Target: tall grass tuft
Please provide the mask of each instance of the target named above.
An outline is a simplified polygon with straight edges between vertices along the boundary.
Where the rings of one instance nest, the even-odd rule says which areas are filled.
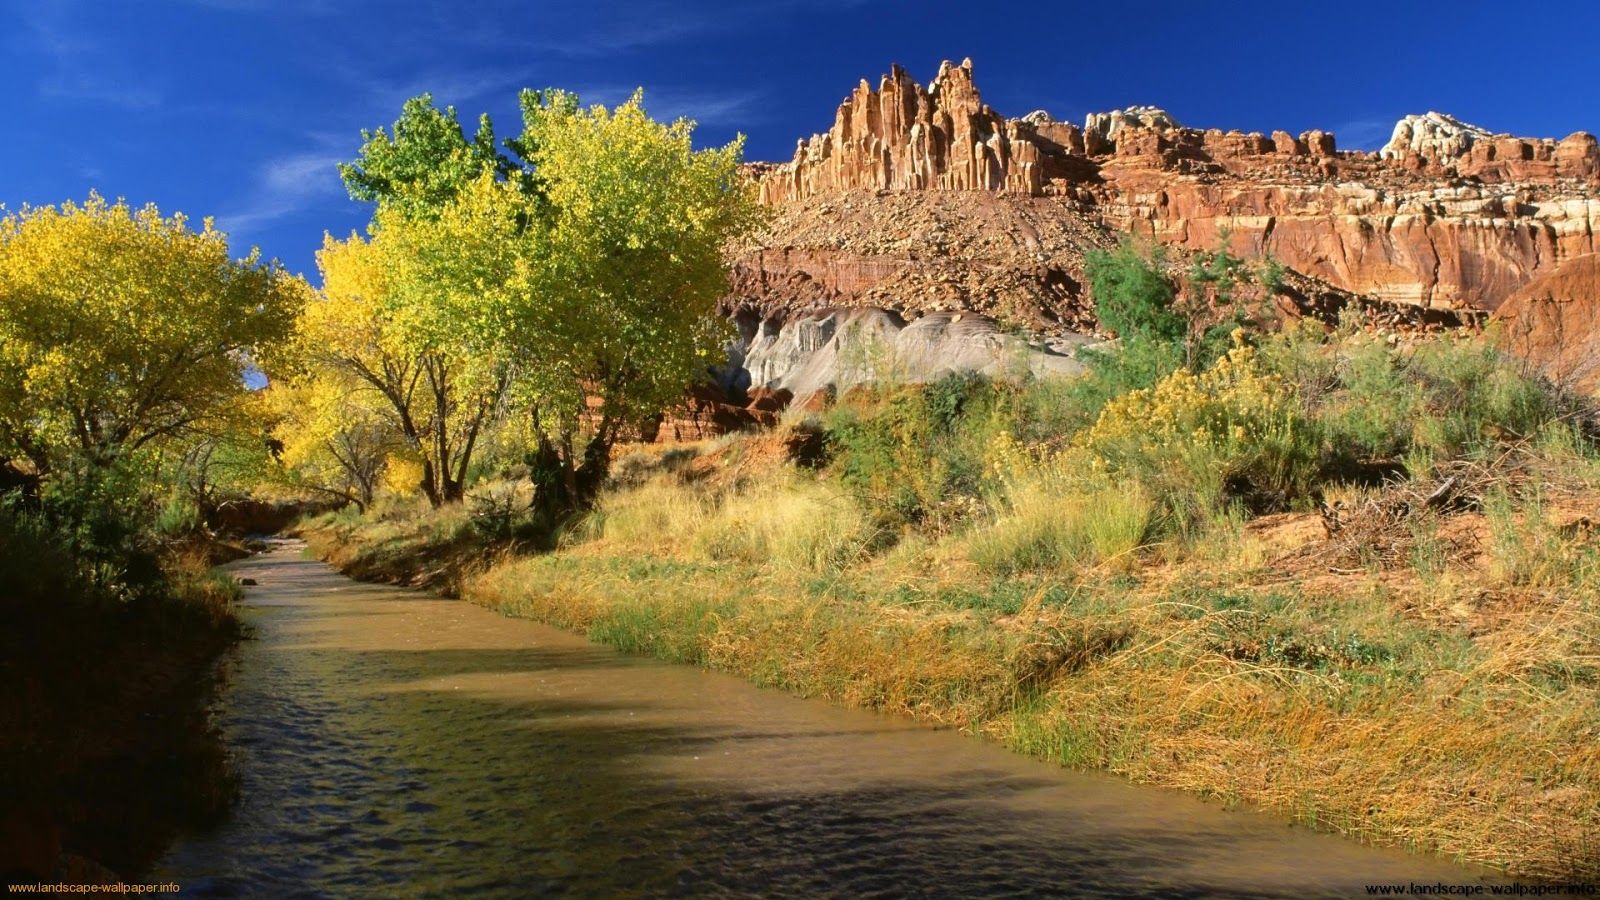
[[[1109,562],[1129,564],[1133,553],[1146,544],[1154,529],[1155,505],[1139,483],[1131,480],[1096,488],[1062,487],[1047,478],[1032,477],[1012,482],[1005,491],[1004,510],[991,524],[975,528],[968,539],[969,557],[985,572],[1002,575],[1032,571],[1090,567]]]
[[[862,558],[874,541],[876,531],[850,495],[831,483],[797,475],[762,482],[747,490],[724,495],[720,503],[693,534],[690,543],[695,552],[709,560],[764,564],[795,571],[823,573],[837,570]]]

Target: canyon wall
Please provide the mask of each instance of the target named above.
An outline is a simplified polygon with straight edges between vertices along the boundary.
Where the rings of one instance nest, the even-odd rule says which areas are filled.
[[[838,208],[839,196],[982,191],[1029,208],[1029,216],[1078,220],[1054,231],[1132,232],[1191,249],[1214,249],[1225,232],[1234,252],[1276,260],[1345,292],[1428,307],[1493,309],[1522,285],[1573,258],[1600,250],[1600,150],[1593,136],[1580,132],[1557,141],[1495,134],[1435,112],[1399,121],[1389,144],[1375,153],[1339,151],[1333,135],[1324,131],[1258,133],[1184,128],[1160,108],[1140,107],[1089,116],[1083,127],[1056,121],[1043,111],[1008,119],[983,103],[969,62],[943,65],[925,89],[896,66],[873,88],[866,80],[841,104],[831,130],[801,141],[791,161],[751,167],[763,200],[780,210]],[[877,255],[834,246],[848,235],[809,245],[780,230],[741,262],[746,283],[805,283],[837,303],[848,303],[905,271],[940,258],[933,245],[908,246],[899,254]],[[1036,251],[1037,294],[1077,281],[1074,267]],[[976,221],[945,226],[985,228],[994,207]]]

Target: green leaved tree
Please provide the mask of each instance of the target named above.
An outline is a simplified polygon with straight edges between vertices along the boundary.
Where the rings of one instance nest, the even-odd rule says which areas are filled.
[[[692,121],[662,123],[649,118],[639,93],[615,108],[581,106],[573,94],[551,90],[522,92],[523,129],[501,155],[488,144],[493,129],[485,118],[475,138],[467,139],[451,110],[438,111],[426,96],[408,102],[392,132],[369,133],[360,159],[343,169],[351,193],[378,203],[370,231],[384,273],[380,322],[390,346],[448,361],[451,374],[472,386],[473,397],[529,417],[536,444],[529,452],[541,506],[556,518],[588,504],[608,471],[613,444],[675,402],[714,358],[724,334],[715,306],[726,288],[725,248],[759,221],[758,206],[739,172],[743,139],[719,148],[695,149]],[[475,408],[463,397],[439,397],[439,408]]]

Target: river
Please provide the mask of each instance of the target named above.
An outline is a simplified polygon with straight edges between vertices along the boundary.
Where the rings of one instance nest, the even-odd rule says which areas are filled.
[[[652,895],[1021,895],[1210,897],[1365,895],[1365,883],[1475,883],[1482,874],[1427,857],[1375,849],[1178,793],[1061,769],[951,731],[757,688],[737,678],[623,655],[566,632],[425,594],[354,583],[287,544],[231,568],[260,584],[247,588],[245,616],[256,633],[235,656],[216,711],[241,780],[242,800],[219,830],[179,840],[151,877],[181,883],[185,896]]]

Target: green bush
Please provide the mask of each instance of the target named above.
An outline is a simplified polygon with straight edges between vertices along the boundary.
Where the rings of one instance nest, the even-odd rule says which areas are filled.
[[[926,525],[952,527],[979,507],[984,491],[986,450],[997,434],[1009,430],[1016,417],[1016,389],[971,373],[958,373],[924,386],[909,386],[860,402],[842,404],[831,411],[825,423],[840,476],[880,526]]]
[[[16,497],[0,504],[0,610],[19,612],[47,604],[99,605],[108,600],[113,593],[96,584],[70,549],[70,537],[40,513],[29,509]]]
[[[1153,247],[1143,251],[1128,240],[1123,240],[1114,251],[1092,250],[1086,255],[1085,266],[1100,325],[1126,340],[1140,338],[1156,342],[1180,342],[1187,336],[1188,322],[1174,307],[1176,296],[1173,286],[1162,273],[1164,254],[1161,248]]]
[[[115,468],[74,473],[61,473],[45,482],[32,501],[12,500],[16,514],[38,518],[38,527],[52,533],[89,589],[87,595],[99,599],[113,598],[124,603],[162,600],[167,587],[160,563],[160,539],[153,529],[154,509],[137,484],[140,473]]]
[[[190,495],[181,491],[175,491],[168,495],[167,500],[157,512],[154,524],[155,531],[160,536],[171,539],[181,538],[201,533],[205,530],[204,516]]]
[[[1332,382],[1324,390],[1303,392],[1304,401],[1327,433],[1331,456],[1411,462],[1408,468],[1421,468],[1429,461],[1471,456],[1508,441],[1537,436],[1563,416],[1563,402],[1549,386],[1528,375],[1485,340],[1474,337],[1448,337],[1428,341],[1407,352],[1373,336],[1347,336],[1323,349],[1332,366]],[[1280,352],[1275,358],[1282,364],[1286,356]]]

